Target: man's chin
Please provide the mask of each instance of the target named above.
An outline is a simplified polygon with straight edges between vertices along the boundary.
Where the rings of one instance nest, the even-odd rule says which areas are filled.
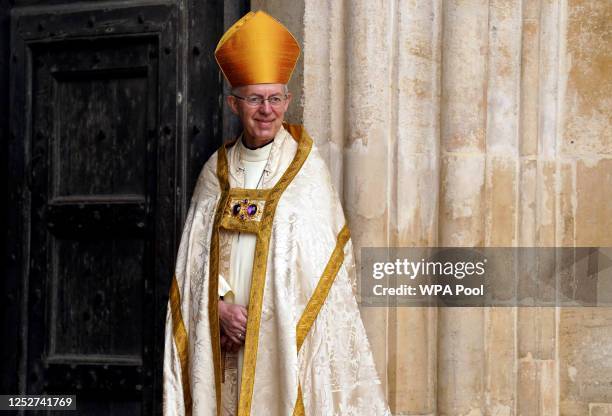
[[[272,131],[274,127],[274,124],[270,122],[271,123],[258,123],[257,125],[257,129],[259,133],[264,133],[266,134]]]
[[[256,137],[260,140],[267,140],[271,139],[275,137],[275,132],[273,126],[268,127],[270,128],[261,128],[256,131],[255,137]]]

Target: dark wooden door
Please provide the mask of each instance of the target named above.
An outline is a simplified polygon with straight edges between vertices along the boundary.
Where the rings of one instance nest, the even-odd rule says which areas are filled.
[[[163,308],[153,292],[168,274],[173,256],[171,238],[165,245],[158,237],[174,228],[174,184],[167,179],[175,176],[176,68],[170,53],[176,46],[176,33],[172,31],[175,9],[170,6],[150,6],[137,11],[126,9],[76,11],[64,8],[61,14],[23,14],[14,20],[15,33],[24,41],[17,60],[26,67],[15,73],[15,86],[25,88],[16,95],[25,98],[25,111],[15,115],[23,117],[26,137],[30,137],[26,172],[30,197],[27,305],[26,377],[28,393],[76,393],[79,412],[86,415],[107,414],[152,414],[156,392],[156,317]]]
[[[163,335],[168,289],[180,233],[192,189],[202,164],[220,143],[224,128],[220,103],[222,83],[211,55],[228,13],[241,13],[245,6],[229,7],[221,2],[168,2],[158,1],[74,2],[23,0],[11,13],[9,183],[10,206],[8,230],[7,298],[20,299],[5,308],[18,329],[3,332],[15,334],[15,347],[4,348],[3,357],[16,357],[16,364],[7,366],[8,374],[15,374],[15,382],[4,376],[2,381],[7,393],[76,394],[78,411],[66,414],[101,415],[141,415],[160,414]]]

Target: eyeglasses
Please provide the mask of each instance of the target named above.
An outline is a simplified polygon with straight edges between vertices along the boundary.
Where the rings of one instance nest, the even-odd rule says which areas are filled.
[[[232,93],[232,96],[245,101],[249,106],[254,107],[258,107],[264,104],[265,100],[269,102],[271,106],[275,107],[279,106],[283,103],[286,98],[286,95],[276,95],[265,98],[258,96],[254,96],[242,97]]]

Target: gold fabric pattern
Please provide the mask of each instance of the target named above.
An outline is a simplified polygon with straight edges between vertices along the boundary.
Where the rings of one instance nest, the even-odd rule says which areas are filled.
[[[298,353],[323,304],[327,296],[337,274],[344,260],[344,247],[350,237],[350,232],[346,223],[338,234],[336,245],[324,270],[318,282],[314,292],[309,300],[299,321],[296,328],[296,340]],[[300,384],[298,382],[298,395],[293,416],[304,416],[304,407]]]
[[[170,291],[170,303],[173,326],[173,335],[180,361],[181,367],[181,377],[183,385],[183,392],[185,407],[187,411],[190,415],[191,403],[191,394],[189,378],[188,363],[188,338],[183,319],[182,318],[180,292],[176,276],[173,276]]]
[[[304,407],[302,394],[301,387],[301,386],[298,382],[298,394],[295,407],[293,412],[293,416],[305,416],[305,409]]]
[[[229,191],[228,203],[226,203],[221,222],[221,227],[228,230],[243,232],[257,233],[261,228],[262,220],[264,216],[264,212],[268,204],[268,199],[272,190],[254,190],[238,188],[234,188]],[[257,205],[257,213],[252,217],[247,216],[243,219],[233,214],[233,208],[236,203],[244,202],[245,200],[249,201],[247,204],[253,203]]]
[[[350,236],[350,232],[347,225],[344,226],[338,235],[336,245],[321,277],[318,282],[317,286],[304,311],[297,325],[296,331],[297,345],[298,353],[300,349],[325,300],[333,282],[344,260],[344,247]]]
[[[222,146],[218,153],[217,175],[221,189],[221,193],[216,211],[211,238],[210,257],[208,304],[209,314],[209,323],[211,334],[211,338],[215,379],[216,407],[218,416],[220,415],[221,408],[222,358],[220,344],[220,326],[218,312],[218,302],[214,301],[218,298],[219,270],[219,228],[225,206],[226,206],[229,194],[229,186],[227,170],[227,161],[225,155],[225,146]]]

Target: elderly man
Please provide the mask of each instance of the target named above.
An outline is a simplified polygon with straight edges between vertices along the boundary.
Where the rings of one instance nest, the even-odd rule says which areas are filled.
[[[251,12],[234,24],[221,39],[215,53],[219,66],[233,89],[227,103],[242,121],[243,133],[238,139],[221,147],[204,166],[195,190],[182,237],[171,287],[166,327],[164,373],[164,415],[273,415],[390,415],[379,381],[354,294],[354,264],[349,233],[338,197],[332,186],[328,170],[310,138],[301,126],[283,125],[283,118],[292,98],[286,87],[299,55],[299,46],[288,30],[264,12]]]

